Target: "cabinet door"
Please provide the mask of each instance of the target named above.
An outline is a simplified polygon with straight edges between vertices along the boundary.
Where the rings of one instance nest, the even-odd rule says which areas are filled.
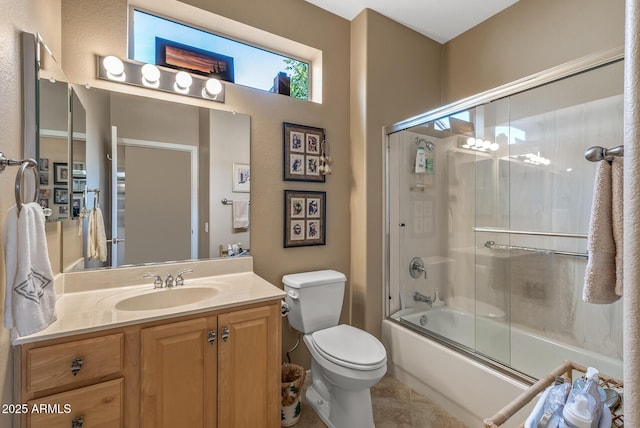
[[[219,405],[218,409],[219,427],[249,428],[272,427],[280,427],[280,367],[281,345],[281,325],[280,308],[279,304],[222,314],[218,316],[219,336],[219,363],[218,367],[219,387]]]
[[[216,329],[216,317],[207,317],[149,328],[141,330],[141,428],[152,428],[198,427],[216,427],[216,342],[210,342],[209,332],[214,333]]]

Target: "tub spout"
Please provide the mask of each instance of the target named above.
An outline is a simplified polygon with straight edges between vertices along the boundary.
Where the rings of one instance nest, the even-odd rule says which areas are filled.
[[[428,304],[431,307],[433,303],[437,300],[437,296],[438,290],[436,289],[433,297],[424,295],[419,292],[415,292],[413,296],[414,301],[420,302],[424,302]]]

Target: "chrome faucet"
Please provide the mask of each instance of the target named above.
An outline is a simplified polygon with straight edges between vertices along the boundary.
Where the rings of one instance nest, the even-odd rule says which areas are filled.
[[[193,269],[188,269],[178,273],[175,279],[175,286],[180,286],[184,285],[184,280],[183,275],[185,274],[192,273],[193,271]]]
[[[165,287],[168,288],[173,288],[175,284],[174,283],[174,277],[170,274],[169,273],[167,277],[165,280]]]
[[[154,274],[146,274],[142,277],[145,278],[155,278],[154,283],[154,289],[161,288],[163,288],[163,282],[162,278],[158,275]]]
[[[438,299],[438,289],[436,288],[434,292],[434,293],[433,297],[424,295],[419,292],[416,291],[413,296],[414,301],[418,302],[422,302],[426,303],[431,307],[434,302]]]

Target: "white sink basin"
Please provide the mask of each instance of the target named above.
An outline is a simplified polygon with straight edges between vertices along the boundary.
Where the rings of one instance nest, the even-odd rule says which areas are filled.
[[[193,287],[185,288],[178,288],[155,290],[151,290],[148,292],[119,300],[115,305],[115,310],[126,311],[143,311],[164,309],[193,304],[215,297],[219,292],[218,288],[210,287]]]

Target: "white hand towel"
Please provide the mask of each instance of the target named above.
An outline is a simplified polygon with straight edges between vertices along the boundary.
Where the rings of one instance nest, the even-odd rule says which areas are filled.
[[[607,161],[602,160],[598,164],[596,174],[587,248],[588,256],[583,293],[583,300],[590,303],[601,304],[613,303],[621,297],[616,294],[616,265],[617,247],[616,238],[621,239],[621,232],[619,237],[614,236],[612,165]]]
[[[25,336],[43,330],[56,320],[55,304],[56,298],[53,280],[53,275],[48,255],[45,227],[45,217],[42,209],[37,202],[23,204],[19,214],[16,205],[10,208],[3,229],[3,236],[6,272],[6,290],[4,323],[6,328],[15,328],[19,336]]]
[[[87,245],[88,257],[103,262],[107,261],[107,249],[106,236],[103,217],[100,207],[94,207],[89,214],[87,238]]]
[[[237,229],[247,229],[249,226],[249,201],[239,200],[234,200],[232,204],[233,227]]]

